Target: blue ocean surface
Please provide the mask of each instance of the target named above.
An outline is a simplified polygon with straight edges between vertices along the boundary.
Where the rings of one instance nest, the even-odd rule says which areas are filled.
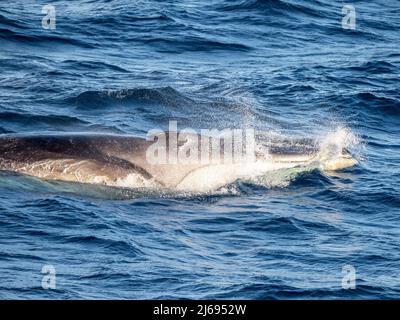
[[[255,128],[271,136],[340,140],[358,160],[357,166],[332,173],[315,170],[276,173],[257,181],[238,181],[219,190],[201,193],[166,194],[126,188],[113,188],[47,181],[8,172],[0,172],[0,299],[400,299],[400,1],[262,0],[161,1],[151,0],[51,0],[55,15],[54,26],[46,20],[43,0],[0,1],[0,134],[86,133],[125,134],[143,137],[153,128],[166,129],[170,120],[177,120],[179,128]],[[49,275],[54,275],[54,288],[45,285]]]

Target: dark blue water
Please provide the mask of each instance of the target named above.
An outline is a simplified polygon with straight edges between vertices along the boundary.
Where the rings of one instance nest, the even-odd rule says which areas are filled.
[[[268,184],[241,183],[223,193],[171,196],[46,182],[7,173],[0,174],[0,298],[79,298],[241,298],[245,299],[298,298],[400,299],[400,33],[400,0],[351,1],[356,10],[355,30],[342,28],[342,1],[249,0],[171,1],[140,0],[52,1],[56,9],[56,29],[42,29],[42,1],[0,1],[0,133],[88,132],[129,134],[143,136],[152,128],[166,128],[170,119],[177,120],[180,127],[219,128],[249,126],[271,133],[293,137],[319,137],[344,127],[360,161],[357,166],[330,175],[316,170],[299,174],[295,178]],[[56,289],[42,289],[43,265],[53,265],[56,271]],[[342,287],[344,265],[351,265],[356,272],[354,290]]]

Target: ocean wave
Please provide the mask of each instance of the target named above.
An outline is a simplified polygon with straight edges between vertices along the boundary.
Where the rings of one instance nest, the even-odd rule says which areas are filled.
[[[0,25],[7,27],[18,28],[22,28],[26,27],[26,25],[23,21],[15,19],[11,19],[1,14],[0,15]]]
[[[318,1],[314,1],[311,3],[305,2],[301,4],[282,0],[236,0],[234,1],[229,1],[224,5],[220,7],[221,10],[228,11],[239,11],[256,10],[266,12],[272,12],[272,14],[277,14],[278,12],[286,14],[298,14],[321,18],[327,16],[323,12],[327,9]]]
[[[153,89],[147,88],[140,88],[116,90],[90,91],[86,91],[75,97],[67,99],[67,103],[73,103],[80,108],[106,107],[115,104],[144,104],[170,106],[181,106],[195,103],[194,101],[170,87],[162,87]]]
[[[377,60],[375,61],[368,61],[358,66],[354,66],[349,68],[349,70],[360,71],[365,72],[368,74],[385,74],[396,73],[398,68],[393,64],[389,62],[381,60]]]
[[[182,39],[154,37],[146,40],[141,40],[145,43],[155,48],[158,52],[171,53],[179,53],[187,51],[195,51],[193,52],[201,51],[206,52],[223,50],[224,51],[237,51],[241,52],[246,51],[250,51],[252,48],[249,46],[241,43],[227,42],[220,40],[213,40],[203,37],[188,36]]]
[[[55,125],[75,125],[79,124],[82,125],[86,125],[90,123],[76,117],[64,115],[53,115],[49,114],[45,115],[35,114],[29,113],[31,114],[13,112],[9,111],[10,112],[0,112],[0,120],[8,122],[12,122],[37,124],[42,123],[40,124]]]
[[[124,254],[124,256],[129,257],[136,257],[139,255],[144,256],[143,252],[139,248],[128,242],[124,240],[119,240],[113,239],[97,236],[89,235],[85,236],[79,235],[72,235],[70,236],[62,237],[65,242],[75,243],[79,243],[86,246],[91,246],[100,247],[111,252]]]
[[[114,15],[110,15],[100,14],[95,16],[85,17],[80,20],[81,23],[86,24],[93,26],[99,25],[103,28],[119,26],[120,27],[134,23],[141,22],[152,22],[156,23],[165,22],[176,22],[173,18],[169,16],[165,13],[158,13],[140,16],[134,14],[134,12],[127,12],[124,10],[119,10],[121,11],[116,11]]]
[[[359,92],[356,96],[358,103],[362,102],[374,113],[378,112],[384,114],[392,116],[400,116],[400,101],[396,99],[383,96],[379,95],[369,92]]]
[[[114,134],[123,132],[117,125],[110,125],[103,123],[97,123],[82,119],[83,118],[70,115],[52,114],[46,114],[22,113],[11,111],[0,112],[0,120],[3,121],[3,125],[0,129],[0,134],[19,133],[26,131],[28,124],[30,132],[61,132],[59,131],[68,132],[93,132],[114,133]]]
[[[298,286],[294,285],[290,286],[285,284],[284,281],[271,277],[261,281],[253,280],[249,284],[243,285],[236,285],[226,288],[222,294],[210,295],[206,297],[210,299],[224,299],[228,298],[243,299],[254,299],[258,300],[273,299],[334,299],[339,296],[343,299],[367,299],[371,296],[379,296],[383,295],[389,297],[396,298],[397,290],[383,289],[380,287],[367,285],[361,278],[355,290],[343,290],[339,285],[331,287],[321,281],[311,281]],[[338,276],[332,276],[325,281],[336,281],[336,283],[340,283],[342,277]],[[307,287],[307,285],[312,285],[312,287]]]
[[[45,33],[41,34],[30,34],[25,31],[16,32],[6,28],[0,28],[0,38],[4,41],[8,41],[17,43],[21,43],[38,46],[39,45],[53,46],[56,45],[68,45],[77,46],[88,49],[96,47],[96,44],[80,39],[69,37],[64,37],[60,35],[50,35]]]
[[[11,130],[6,129],[2,127],[0,127],[0,134],[6,134],[13,133],[13,131]]]
[[[100,61],[94,61],[88,60],[84,61],[72,60],[66,60],[62,62],[63,64],[63,68],[71,69],[76,70],[109,70],[114,72],[129,73],[130,71],[120,66],[115,65]]]

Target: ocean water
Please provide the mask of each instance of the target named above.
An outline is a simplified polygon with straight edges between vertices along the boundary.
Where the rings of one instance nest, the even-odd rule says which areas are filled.
[[[400,299],[400,51],[400,1],[261,0],[163,1],[93,0],[51,1],[57,13],[54,28],[43,28],[42,1],[0,1],[0,134],[85,132],[144,136],[152,128],[167,128],[169,120],[177,120],[179,128],[257,128],[269,137],[310,138],[345,145],[360,162],[354,167],[332,173],[315,170],[275,172],[256,181],[239,181],[210,192],[172,194],[45,181],[6,172],[0,173],[0,299],[136,299],[173,298],[220,299]],[[355,24],[342,24],[344,5],[353,5],[356,16]],[[55,288],[46,288],[42,282],[54,270]]]

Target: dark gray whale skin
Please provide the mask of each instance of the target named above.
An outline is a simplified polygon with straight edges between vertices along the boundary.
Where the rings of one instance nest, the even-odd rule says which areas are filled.
[[[155,142],[142,138],[124,135],[84,134],[53,134],[31,135],[6,135],[0,136],[0,170],[21,173],[47,179],[72,181],[76,182],[91,183],[95,177],[100,176],[104,178],[101,184],[114,185],[116,181],[125,178],[130,174],[137,173],[145,180],[151,180],[159,186],[174,187],[192,171],[202,166],[201,164],[180,165],[174,164],[152,164],[147,161],[146,154],[147,148]],[[79,179],[76,173],[71,170],[66,173],[66,169],[70,166],[79,170]],[[166,139],[168,142],[169,136],[166,132]],[[183,143],[179,142],[178,147]]]
[[[60,135],[8,136],[0,137],[0,170],[9,169],[12,164],[27,164],[45,160],[59,160],[66,159],[87,160],[108,166],[117,166],[124,169],[137,171],[147,178],[152,177],[149,173],[141,167],[132,162],[119,157],[125,154],[142,154],[151,143],[143,139],[134,137],[124,136],[104,135],[70,134],[68,135]]]

